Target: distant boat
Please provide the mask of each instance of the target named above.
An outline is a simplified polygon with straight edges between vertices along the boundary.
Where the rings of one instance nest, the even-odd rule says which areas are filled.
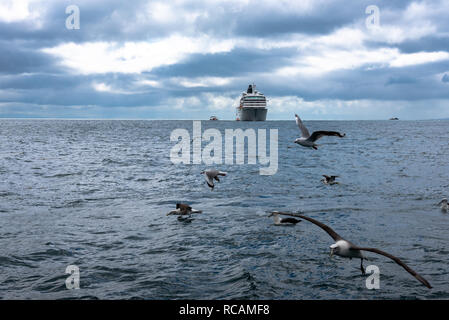
[[[399,118],[395,117],[393,117],[388,120],[399,120]]]
[[[215,116],[211,116],[210,119],[210,120],[214,120],[214,121],[219,119]]]

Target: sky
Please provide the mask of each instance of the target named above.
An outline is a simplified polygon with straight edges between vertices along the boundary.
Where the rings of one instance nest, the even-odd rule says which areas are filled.
[[[142,1],[92,0],[82,1],[0,0],[0,118],[159,119],[208,119],[212,114],[223,120],[235,120],[235,110],[242,92],[253,82],[268,99],[268,120],[292,120],[296,112],[305,120],[372,120],[397,117],[403,120],[449,118],[449,1],[309,0],[257,0],[167,0]],[[79,9],[79,30],[73,11],[65,9],[73,4]]]

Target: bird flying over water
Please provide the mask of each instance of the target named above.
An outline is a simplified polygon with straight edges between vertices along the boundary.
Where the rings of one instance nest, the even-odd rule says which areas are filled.
[[[321,181],[325,184],[333,185],[334,184],[338,184],[340,183],[334,180],[339,176],[337,176],[331,175],[333,176],[321,175],[324,177]]]
[[[305,147],[310,147],[316,150],[317,150],[318,145],[314,143],[319,139],[324,136],[336,136],[341,138],[345,136],[346,135],[335,131],[314,131],[311,136],[309,132],[302,122],[302,121],[297,114],[295,114],[296,120],[296,122],[301,132],[301,137],[296,139],[294,142]]]
[[[447,198],[443,198],[438,204],[438,206],[439,204],[442,212],[447,212],[448,210],[448,202]]]
[[[269,216],[269,217],[273,217],[275,226],[276,225],[294,225],[301,221],[302,220],[300,220],[293,218],[281,218],[278,212],[274,211]]]
[[[171,212],[167,213],[167,216],[172,215],[185,216],[189,216],[193,213],[202,213],[202,211],[193,209],[189,205],[180,203],[177,203],[176,206],[176,210],[170,211]]]
[[[227,173],[226,172],[222,172],[218,170],[213,169],[209,169],[209,170],[202,171],[201,174],[204,174],[207,184],[211,189],[212,191],[214,188],[214,179],[219,182],[220,181],[218,177],[219,176],[226,176]]]
[[[318,226],[328,233],[336,242],[330,246],[331,251],[330,252],[331,257],[334,254],[343,257],[352,259],[353,258],[360,258],[361,260],[360,268],[363,275],[365,272],[363,265],[363,260],[365,257],[361,251],[366,251],[376,253],[384,256],[389,258],[402,267],[424,285],[428,288],[432,288],[429,282],[409,267],[403,262],[398,258],[388,253],[378,249],[374,248],[364,247],[360,247],[354,244],[349,241],[344,239],[332,229],[326,225],[316,220],[300,214],[296,214],[285,212],[277,212],[280,214],[297,217],[307,220],[312,223]]]

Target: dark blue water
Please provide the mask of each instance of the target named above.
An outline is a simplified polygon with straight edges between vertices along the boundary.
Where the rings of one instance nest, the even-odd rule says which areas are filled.
[[[294,121],[251,123],[224,121],[202,121],[203,128],[217,127],[223,134],[225,128],[279,128],[279,171],[273,176],[259,176],[259,165],[216,165],[218,169],[229,172],[211,192],[200,173],[206,165],[173,165],[170,160],[170,132],[177,127],[192,130],[192,121],[70,121],[48,120],[0,120],[0,297],[4,299],[118,298],[169,299],[356,299],[449,298],[449,277],[447,273],[449,248],[449,214],[443,214],[435,204],[449,195],[449,121],[305,121],[310,131],[321,129],[338,130],[348,134],[345,138],[322,138],[318,152],[292,144],[299,132]],[[430,291],[400,267],[386,258],[372,254],[364,266],[375,263],[381,270],[380,290],[368,290],[359,269],[359,261],[329,256],[329,245],[334,242],[324,231],[305,221],[294,227],[276,227],[267,215],[270,210],[299,210],[329,225],[346,238],[360,245],[378,247],[400,257],[434,286]],[[179,200],[204,211],[189,223],[181,222],[167,214]],[[75,264],[80,268],[80,290],[67,290],[65,284],[65,267]],[[326,186],[320,182],[322,173],[339,175],[340,185]]]

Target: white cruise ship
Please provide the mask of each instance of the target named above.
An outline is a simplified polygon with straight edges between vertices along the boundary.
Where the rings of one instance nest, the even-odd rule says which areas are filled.
[[[240,100],[240,104],[237,108],[237,120],[246,121],[265,121],[267,114],[267,107],[266,109],[267,102],[266,97],[261,93],[256,90],[255,84],[250,84],[246,92],[243,92]]]

